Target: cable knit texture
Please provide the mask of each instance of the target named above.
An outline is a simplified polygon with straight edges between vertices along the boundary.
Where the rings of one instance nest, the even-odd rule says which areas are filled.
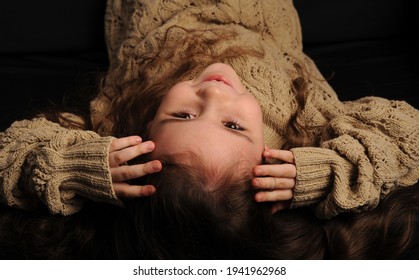
[[[100,137],[95,132],[77,130],[65,128],[55,123],[50,122],[43,118],[37,118],[32,120],[25,120],[16,122],[4,132],[0,133],[0,170],[1,190],[0,197],[5,204],[18,208],[31,210],[38,208],[40,203],[45,204],[51,213],[67,215],[72,214],[80,210],[85,198],[117,204],[121,203],[116,196],[112,188],[112,182],[109,171],[108,156],[108,150],[112,137]]]
[[[309,71],[308,102],[298,120],[314,135],[321,135],[321,147],[293,148],[297,170],[297,178],[292,207],[314,205],[319,218],[330,218],[341,212],[366,210],[374,208],[383,196],[397,186],[408,186],[417,182],[419,175],[419,114],[417,110],[404,102],[371,97],[352,102],[341,103],[336,94],[321,75],[313,61],[302,51],[302,38],[298,15],[291,0],[248,0],[244,1],[236,0],[199,0],[147,1],[109,0],[106,15],[106,31],[110,62],[110,72],[121,73],[125,80],[136,79],[141,61],[140,56],[158,51],[170,28],[177,26],[190,30],[224,29],[235,31],[239,35],[233,40],[223,41],[212,46],[214,53],[220,52],[228,46],[247,46],[265,52],[264,58],[244,57],[233,59],[230,64],[240,76],[244,85],[259,101],[263,109],[265,142],[272,148],[281,148],[286,140],[283,131],[296,107],[296,101],[291,90],[291,81],[298,75],[293,63],[298,62]],[[107,109],[106,100],[99,96],[92,104],[93,122],[103,119]],[[176,56],[166,64],[155,68],[155,76],[161,75],[180,59]],[[182,41],[186,31],[178,30],[174,40]]]
[[[321,75],[312,60],[303,53],[299,19],[291,0],[108,0],[105,23],[110,63],[109,74],[126,81],[136,79],[142,55],[159,51],[165,38],[182,43],[190,30],[215,30],[220,29],[233,31],[238,34],[234,39],[221,41],[211,46],[213,53],[219,53],[231,46],[249,47],[266,53],[263,58],[243,57],[233,59],[229,62],[242,79],[243,83],[261,104],[264,116],[264,134],[266,143],[272,148],[281,148],[287,139],[283,132],[297,103],[291,89],[291,82],[298,74],[293,64],[298,61],[309,73],[309,94],[306,105],[298,121],[314,135],[321,136],[320,147],[293,148],[297,170],[296,186],[291,207],[313,205],[319,218],[330,218],[341,212],[366,210],[374,208],[382,197],[396,187],[410,186],[419,180],[419,111],[406,103],[370,97],[351,102],[341,103],[336,94]],[[112,189],[105,155],[111,138],[100,138],[96,133],[67,130],[39,118],[31,122],[26,121],[17,123],[1,135],[0,172],[2,189],[1,197],[8,204],[24,208],[31,203],[26,197],[26,193],[32,193],[46,203],[52,212],[69,214],[79,210],[79,197],[85,196],[106,201],[117,201]],[[109,108],[107,99],[100,95],[91,103],[92,120],[93,124],[104,121]],[[150,70],[157,78],[178,64],[181,54],[175,56],[164,65],[155,65]],[[19,180],[25,181],[31,190],[17,187]],[[98,134],[108,136],[111,123]],[[214,32],[201,33],[204,36],[214,36]]]
[[[221,53],[230,46],[246,47],[265,53],[265,57],[261,59],[253,57],[231,59],[230,63],[242,79],[243,83],[261,104],[264,110],[265,128],[265,138],[270,147],[278,147],[284,144],[285,137],[279,133],[288,122],[296,107],[296,101],[291,90],[291,79],[298,76],[294,63],[304,64],[310,71],[312,82],[310,86],[313,92],[318,92],[326,102],[330,100],[330,110],[322,113],[322,107],[312,107],[307,112],[307,118],[310,118],[310,125],[316,127],[325,123],[330,116],[344,110],[330,86],[324,80],[312,61],[303,53],[301,31],[298,15],[291,0],[241,1],[237,0],[213,1],[205,0],[187,1],[183,0],[161,1],[144,1],[108,0],[105,22],[110,65],[109,76],[116,76],[116,80],[123,79],[127,81],[138,78],[139,68],[143,61],[141,58],[146,54],[158,53],[164,41],[169,38],[173,45],[186,41],[190,30],[221,30],[235,32],[237,37],[214,44],[210,47],[213,54]],[[104,96],[100,96],[92,103],[91,108],[94,124],[102,120],[107,111],[108,99]],[[180,52],[163,65],[154,65],[150,76],[157,79],[166,73],[168,69],[175,68],[183,58]],[[214,32],[200,33],[196,36],[214,37]],[[103,135],[108,134],[107,130],[98,132]],[[319,111],[312,115],[312,110]]]

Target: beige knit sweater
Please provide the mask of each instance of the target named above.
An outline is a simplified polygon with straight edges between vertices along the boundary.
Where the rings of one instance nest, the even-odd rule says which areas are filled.
[[[290,81],[298,75],[293,65],[295,61],[304,64],[310,72],[310,95],[303,113],[299,120],[313,134],[322,136],[320,147],[293,148],[297,169],[297,179],[292,207],[313,205],[319,218],[330,218],[341,212],[373,209],[382,197],[395,187],[412,185],[419,180],[419,111],[404,102],[371,97],[351,102],[341,103],[332,88],[326,83],[314,64],[302,51],[302,41],[299,20],[291,0],[221,0],[217,1],[203,0],[144,1],[108,0],[106,19],[106,32],[110,61],[110,73],[123,73],[123,80],[135,79],[140,61],[138,55],[159,50],[168,30],[176,30],[173,38],[180,40],[187,34],[181,29],[169,29],[174,26],[190,29],[217,29],[232,30],[239,34],[236,38],[213,46],[213,52],[219,52],[231,45],[246,46],[265,51],[265,58],[243,58],[232,60],[231,64],[237,72],[248,89],[259,101],[263,109],[265,141],[271,148],[281,148],[287,138],[282,132],[296,106],[296,101],[290,89]],[[0,136],[0,162],[1,198],[9,205],[25,208],[33,207],[33,201],[43,201],[53,213],[70,214],[79,210],[84,197],[102,201],[120,203],[113,192],[107,161],[107,150],[112,137],[101,137],[94,132],[69,130],[41,119],[16,123]],[[103,120],[107,110],[107,102],[99,95],[92,105],[92,120],[94,124]],[[154,69],[156,77],[178,62],[179,58],[175,57],[165,65]],[[98,133],[103,136],[108,134],[106,129]]]

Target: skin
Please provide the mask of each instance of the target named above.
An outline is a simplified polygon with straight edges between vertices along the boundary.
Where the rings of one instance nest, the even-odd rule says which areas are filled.
[[[142,142],[140,137],[132,136],[114,140],[110,150],[110,166],[116,194],[120,197],[127,198],[152,195],[155,191],[154,186],[132,186],[124,181],[160,171],[162,167],[160,161],[156,160],[142,164],[127,166],[122,163],[146,153],[153,152],[153,158],[158,158],[162,155],[176,155],[179,162],[188,164],[188,158],[180,156],[188,151],[193,151],[203,156],[208,163],[220,168],[229,168],[231,163],[228,159],[242,159],[243,167],[253,173],[252,185],[259,190],[254,199],[259,202],[272,202],[272,213],[288,206],[289,201],[292,197],[296,173],[293,154],[289,151],[270,149],[264,145],[262,115],[261,107],[255,98],[247,92],[233,68],[225,64],[216,63],[209,66],[193,80],[183,81],[173,86],[165,96],[153,120],[149,125],[150,137],[151,141]],[[282,164],[262,164],[262,157],[268,160],[275,159],[285,162]]]
[[[201,153],[204,157],[206,162],[219,166],[230,162],[225,158],[240,158],[254,165],[261,162],[264,148],[262,124],[262,112],[259,104],[253,96],[246,91],[239,78],[232,68],[228,65],[217,63],[209,66],[195,79],[181,82],[172,87],[163,99],[154,119],[150,124],[150,137],[156,144],[157,148],[155,152],[156,159],[162,154],[181,154],[190,150]],[[182,160],[187,162],[187,158]]]
[[[160,171],[162,169],[162,165],[160,161],[156,160],[151,161],[144,164],[128,165],[124,164],[128,161],[144,154],[152,152],[155,148],[155,144],[151,141],[142,142],[141,136],[130,136],[127,137],[116,139],[112,141],[109,152],[109,163],[113,186],[116,195],[120,198],[124,198],[126,199],[138,197],[149,196],[155,193],[155,187],[151,185],[140,186],[138,185],[129,185],[126,181],[137,178]]]
[[[294,156],[292,152],[285,150],[269,149],[267,146],[263,154],[268,162],[275,159],[284,162],[281,164],[269,164],[257,165],[253,170],[253,172],[256,177],[252,180],[252,185],[257,189],[262,190],[255,195],[255,200],[258,202],[273,202],[270,212],[274,213],[278,211],[289,207],[293,194],[293,190],[295,186],[295,179],[297,174],[295,164]]]

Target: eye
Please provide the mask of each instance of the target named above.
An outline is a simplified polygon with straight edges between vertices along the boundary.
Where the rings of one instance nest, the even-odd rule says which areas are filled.
[[[173,117],[183,119],[193,119],[197,116],[196,115],[186,112],[182,112],[183,111],[179,112],[176,112],[172,114]]]
[[[228,121],[230,122],[225,122],[224,125],[226,127],[233,130],[244,131],[245,129],[237,123],[232,121]]]

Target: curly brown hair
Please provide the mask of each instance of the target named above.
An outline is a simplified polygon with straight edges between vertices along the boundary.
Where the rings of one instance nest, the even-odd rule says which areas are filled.
[[[194,168],[173,163],[168,160],[165,164],[162,172],[142,178],[140,183],[151,183],[156,185],[158,190],[155,196],[128,201],[124,208],[92,202],[88,202],[80,213],[67,217],[53,216],[44,211],[31,213],[3,207],[0,212],[0,257],[6,259],[15,258],[38,259],[80,259],[95,258],[124,259],[134,258],[163,259],[328,259],[383,259],[419,258],[418,218],[419,208],[419,185],[394,191],[381,201],[377,208],[369,212],[341,214],[331,220],[318,220],[309,207],[281,211],[271,216],[268,203],[256,203],[253,199],[253,190],[246,178],[239,180],[228,170],[218,179],[216,191],[209,191],[202,164],[194,164]],[[175,49],[169,35],[162,52],[141,57],[142,66],[137,78],[127,81],[122,78],[123,73],[118,70],[107,75],[102,81],[101,93],[108,99],[110,106],[103,120],[94,129],[98,132],[105,121],[113,123],[111,134],[118,137],[134,134],[147,135],[147,123],[152,119],[164,95],[173,84],[214,62],[228,62],[232,58],[245,55],[264,56],[254,49],[228,48],[221,54],[213,55],[211,45],[220,40],[228,40],[236,35],[213,30],[195,32],[212,32],[213,36],[192,36]],[[315,144],[315,140],[297,121],[309,94],[307,88],[308,81],[302,65],[295,63],[296,73],[301,73],[290,83],[298,101],[298,107],[288,126],[289,147]],[[183,58],[164,70],[159,77],[152,76],[149,68],[163,67],[176,51]]]
[[[186,39],[181,42],[172,37],[169,29],[167,37],[163,41],[158,53],[145,54],[136,58],[141,61],[136,77],[128,80],[124,78],[125,68],[117,68],[103,78],[102,83],[101,95],[108,108],[103,117],[93,129],[101,132],[107,124],[112,126],[109,134],[119,137],[135,134],[139,134],[144,138],[147,134],[147,125],[153,118],[164,96],[173,85],[184,79],[192,78],[210,64],[217,62],[223,62],[228,64],[231,59],[247,56],[264,57],[263,51],[244,47],[227,47],[221,52],[215,52],[213,46],[222,41],[233,39],[237,34],[223,30],[184,30],[182,37]],[[290,88],[295,94],[298,106],[293,114],[283,135],[287,135],[288,143],[285,148],[314,145],[317,141],[298,122],[298,116],[303,111],[309,91],[307,89],[307,73],[302,64],[294,63],[296,77],[290,82]],[[155,75],[157,68],[159,75]]]

